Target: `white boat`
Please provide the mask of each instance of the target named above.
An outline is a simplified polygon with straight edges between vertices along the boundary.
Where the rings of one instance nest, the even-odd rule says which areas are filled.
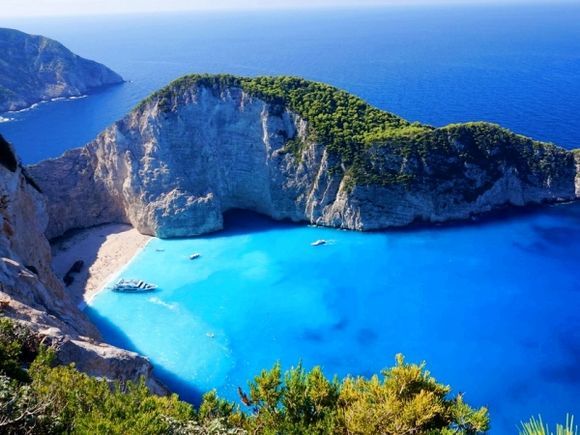
[[[324,245],[328,242],[327,241],[322,239],[311,243],[311,246],[319,246]]]
[[[112,290],[116,292],[135,293],[148,292],[157,289],[156,285],[140,280],[121,279],[113,285]]]
[[[201,254],[199,253],[194,253],[189,256],[190,261],[191,260],[194,260],[200,258],[201,256]]]

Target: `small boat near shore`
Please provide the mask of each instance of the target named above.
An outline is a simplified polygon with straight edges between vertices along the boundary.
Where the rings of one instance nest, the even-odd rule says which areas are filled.
[[[191,260],[194,260],[200,258],[201,256],[201,254],[199,253],[194,253],[189,256],[190,261]]]
[[[327,241],[322,239],[311,243],[311,246],[319,246],[326,245],[327,243]]]
[[[148,283],[142,280],[130,279],[122,279],[115,283],[112,288],[112,291],[126,293],[140,293],[153,291],[158,288],[155,284]]]

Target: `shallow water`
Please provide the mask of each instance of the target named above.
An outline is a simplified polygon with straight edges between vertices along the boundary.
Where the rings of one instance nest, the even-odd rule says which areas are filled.
[[[160,290],[150,294],[132,295],[103,291],[93,301],[88,312],[107,340],[150,356],[161,379],[187,399],[197,401],[202,393],[215,387],[225,397],[236,400],[236,388],[278,360],[287,368],[301,360],[308,368],[319,363],[328,375],[370,375],[393,363],[395,354],[402,351],[410,361],[426,360],[435,377],[464,393],[469,404],[490,406],[494,433],[511,433],[518,422],[540,412],[548,420],[562,419],[566,411],[580,411],[580,378],[577,371],[580,358],[580,269],[580,203],[491,220],[473,225],[368,234],[279,223],[241,212],[228,219],[226,231],[211,236],[167,241],[156,239],[119,275],[126,278],[140,278],[160,284]],[[311,241],[326,238],[330,244],[312,248]],[[203,255],[198,261],[187,258],[196,251]]]

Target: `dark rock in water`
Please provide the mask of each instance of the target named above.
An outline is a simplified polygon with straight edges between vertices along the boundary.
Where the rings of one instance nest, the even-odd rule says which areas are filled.
[[[93,61],[85,59],[73,53],[61,44],[55,41],[42,36],[30,35],[16,30],[3,28],[0,32],[0,112],[20,110],[39,102],[56,98],[81,96],[102,86],[123,83],[122,77],[105,66]]]
[[[74,282],[74,278],[71,274],[67,273],[64,277],[63,280],[64,284],[68,287],[69,286]]]
[[[77,260],[71,267],[68,272],[68,274],[75,273],[79,273],[82,269],[84,265],[84,261],[82,260]]]

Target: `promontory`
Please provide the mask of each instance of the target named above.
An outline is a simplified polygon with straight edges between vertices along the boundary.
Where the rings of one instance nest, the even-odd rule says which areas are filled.
[[[49,222],[47,237],[56,237],[71,229],[112,222],[130,223],[141,232],[160,237],[185,237],[222,229],[224,212],[233,209],[246,209],[279,219],[357,230],[376,230],[421,222],[432,223],[466,219],[501,207],[575,200],[580,196],[579,153],[519,135],[489,123],[455,124],[440,128],[409,122],[393,114],[377,109],[355,96],[325,84],[291,77],[244,78],[226,75],[190,75],[177,80],[140,103],[130,114],[109,128],[83,148],[71,150],[60,157],[40,163],[28,170],[48,198]]]
[[[93,61],[85,59],[73,53],[57,41],[42,36],[30,35],[17,30],[0,28],[0,112],[21,110],[39,102],[56,98],[80,96],[103,86],[123,83],[123,78],[119,75],[103,65]]]

